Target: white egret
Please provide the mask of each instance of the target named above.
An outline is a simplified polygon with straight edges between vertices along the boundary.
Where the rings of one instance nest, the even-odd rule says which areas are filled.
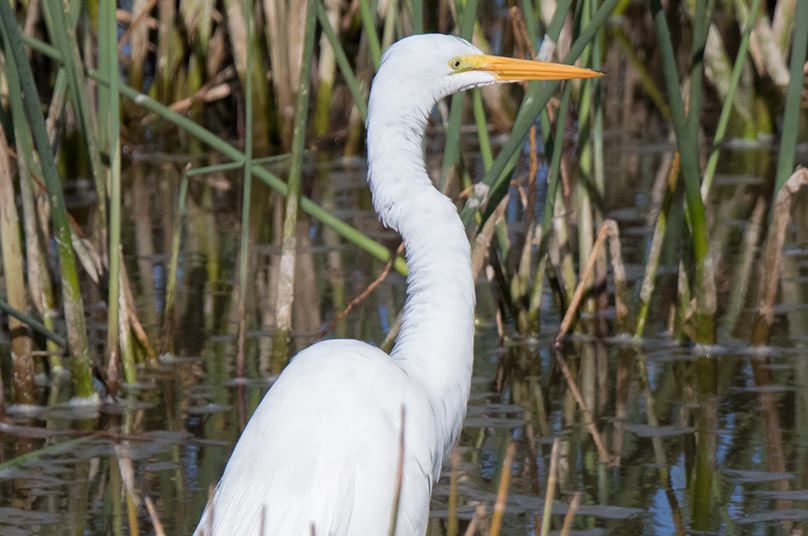
[[[408,294],[400,333],[391,354],[357,340],[326,340],[299,352],[272,386],[252,416],[234,450],[220,482],[196,529],[195,535],[340,536],[380,536],[389,534],[398,474],[402,418],[404,414],[403,467],[395,535],[422,536],[426,530],[431,489],[461,429],[469,393],[472,368],[475,293],[470,266],[470,246],[453,202],[435,189],[425,170],[421,143],[429,114],[438,100],[457,91],[488,84],[521,80],[586,78],[601,74],[569,66],[488,56],[463,39],[444,35],[417,35],[400,40],[386,50],[371,89],[367,127],[368,179],[375,207],[383,223],[399,232],[406,245]]]

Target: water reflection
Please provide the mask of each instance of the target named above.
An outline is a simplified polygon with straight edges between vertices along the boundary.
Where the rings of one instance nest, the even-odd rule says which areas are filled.
[[[784,259],[783,306],[778,308],[773,347],[751,353],[743,342],[725,337],[705,354],[664,335],[668,324],[666,289],[675,288],[675,258],[664,259],[643,343],[578,335],[560,350],[611,461],[604,464],[578,401],[569,388],[550,339],[560,319],[545,311],[542,340],[513,340],[500,349],[496,321],[496,298],[487,282],[480,281],[475,369],[466,423],[456,453],[458,527],[463,532],[481,504],[491,511],[507,445],[517,443],[502,534],[533,534],[543,512],[553,438],[560,438],[559,491],[552,505],[552,528],[559,530],[573,493],[582,492],[582,503],[575,517],[573,534],[796,534],[808,529],[808,395],[808,367],[804,349],[808,329],[804,248],[791,244]],[[0,464],[33,452],[33,457],[13,466],[0,465],[0,535],[55,534],[152,534],[152,523],[142,501],[151,497],[168,534],[190,534],[213,485],[218,481],[236,439],[271,382],[269,361],[275,264],[279,252],[276,232],[252,238],[251,298],[246,345],[247,382],[234,382],[236,343],[235,282],[222,277],[235,272],[237,233],[231,189],[221,186],[234,178],[222,176],[191,183],[179,275],[178,320],[173,356],[138,371],[141,384],[126,387],[98,411],[69,407],[57,386],[40,378],[40,405],[34,414],[9,412],[14,426],[0,422]],[[338,241],[313,221],[300,220],[300,292],[295,299],[296,346],[302,347],[383,269],[382,265]],[[167,167],[140,162],[128,168],[134,215],[124,248],[138,253],[130,274],[147,332],[155,333],[164,295],[173,188],[163,187]],[[317,196],[343,218],[395,249],[398,240],[381,228],[368,208],[363,166],[347,161],[318,166]],[[403,302],[403,278],[392,273],[332,334],[380,342],[391,328]],[[619,220],[629,281],[638,281],[649,230],[633,199],[611,199]],[[731,216],[750,204],[756,182],[726,177],[715,182],[730,207],[722,210],[724,232],[741,236]],[[428,536],[447,534],[451,480],[447,470],[435,487]],[[639,170],[659,164],[666,146],[626,155]],[[52,444],[81,438],[84,430],[98,430],[97,435],[62,451],[37,451]],[[253,214],[278,200],[258,190]],[[725,266],[732,266],[739,252],[733,246],[722,253]],[[749,311],[740,311],[736,334],[749,324]],[[485,535],[487,517],[477,525]]]
[[[682,390],[680,384],[693,374],[704,372],[697,356],[684,350],[650,352],[645,355],[657,424],[650,425],[635,356],[627,359],[624,344],[577,342],[576,347],[601,345],[608,361],[606,374],[617,375],[620,362],[633,361],[619,401],[615,391],[607,392],[605,405],[594,404],[598,425],[617,464],[598,464],[598,452],[578,412],[569,411],[564,381],[551,360],[523,358],[543,346],[513,346],[504,353],[491,349],[497,333],[490,328],[479,330],[475,379],[465,427],[458,448],[458,516],[461,529],[470,521],[478,504],[493,505],[504,450],[512,440],[517,444],[503,534],[529,534],[543,507],[551,437],[561,437],[560,498],[553,503],[553,524],[559,526],[573,492],[584,493],[574,524],[586,534],[631,533],[654,534],[728,533],[757,534],[800,531],[806,527],[808,495],[800,452],[805,451],[804,432],[782,423],[802,421],[805,411],[792,405],[800,386],[794,383],[795,364],[804,358],[799,352],[775,352],[768,359],[736,353],[715,353],[710,362],[726,376],[706,398]],[[131,399],[105,405],[98,417],[105,432],[66,451],[50,453],[0,471],[0,492],[4,498],[1,534],[63,534],[66,526],[71,533],[150,533],[151,522],[142,507],[134,508],[146,497],[152,497],[168,534],[190,533],[212,485],[217,481],[243,424],[269,386],[269,382],[227,383],[230,375],[235,340],[205,342],[198,358],[174,360],[144,379],[154,382]],[[48,443],[38,428],[2,426],[6,458],[32,452]],[[45,408],[29,425],[49,421],[55,441],[67,439],[54,430],[76,429],[80,415],[66,407]],[[435,487],[430,535],[445,534],[450,479],[445,475]],[[699,471],[709,472],[706,503],[699,506]],[[565,357],[573,368],[579,356],[568,351]],[[624,417],[616,420],[616,406],[625,403]],[[261,347],[262,337],[250,337],[250,346]],[[498,372],[503,375],[502,389],[496,390]],[[759,369],[750,383],[749,368]]]

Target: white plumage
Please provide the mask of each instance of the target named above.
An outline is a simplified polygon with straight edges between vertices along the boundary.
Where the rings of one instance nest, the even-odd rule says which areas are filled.
[[[435,103],[446,95],[475,86],[518,79],[582,77],[589,71],[527,61],[490,57],[460,38],[440,34],[408,37],[391,46],[385,53],[371,90],[367,128],[369,181],[375,207],[383,223],[397,230],[405,240],[409,270],[407,298],[401,331],[390,355],[357,340],[322,341],[299,353],[279,377],[252,416],[234,450],[212,500],[202,516],[194,536],[224,535],[265,536],[379,536],[389,534],[398,472],[403,407],[405,420],[403,476],[395,535],[422,536],[427,527],[431,489],[459,433],[465,413],[472,369],[474,296],[469,243],[453,203],[434,188],[424,168],[422,140],[427,118]]]

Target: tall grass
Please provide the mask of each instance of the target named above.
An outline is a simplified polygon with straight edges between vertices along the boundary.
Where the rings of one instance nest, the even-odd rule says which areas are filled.
[[[31,379],[41,371],[59,372],[64,354],[69,360],[74,396],[86,400],[149,377],[140,369],[157,363],[148,335],[149,315],[138,316],[127,266],[164,275],[165,289],[148,306],[164,305],[159,353],[193,352],[173,342],[185,332],[224,335],[204,357],[208,381],[223,383],[230,370],[230,335],[237,335],[234,375],[253,378],[280,371],[288,358],[296,308],[311,307],[339,320],[358,313],[353,298],[391,290],[380,282],[389,271],[408,271],[393,242],[377,238],[337,211],[343,198],[322,180],[329,173],[320,147],[361,147],[370,79],[388,42],[408,34],[443,29],[466,37],[491,53],[571,62],[606,71],[609,76],[586,83],[541,83],[476,90],[437,109],[425,150],[438,186],[457,201],[472,238],[474,271],[490,275],[490,291],[480,284],[480,307],[499,320],[500,341],[522,340],[507,351],[528,378],[500,391],[524,406],[538,432],[517,445],[535,459],[543,454],[529,442],[553,431],[551,397],[559,396],[562,426],[583,422],[581,438],[566,438],[553,444],[544,513],[535,525],[549,534],[557,484],[564,481],[570,440],[583,443],[581,462],[608,480],[607,464],[626,463],[625,421],[637,406],[651,430],[669,423],[673,396],[685,399],[674,424],[698,430],[684,450],[686,491],[665,496],[679,532],[709,527],[715,505],[726,499],[716,485],[717,385],[740,374],[757,388],[769,458],[785,472],[777,401],[769,391],[778,370],[761,351],[746,369],[728,368],[707,356],[711,343],[750,332],[749,343],[765,347],[777,334],[777,300],[794,301],[780,275],[794,268],[783,253],[801,209],[795,202],[806,181],[804,169],[794,170],[795,146],[806,137],[800,94],[805,92],[806,3],[768,2],[769,24],[758,0],[731,4],[575,0],[513,2],[509,13],[490,21],[491,3],[447,0],[380,3],[308,0],[303,20],[300,1],[138,2],[129,25],[119,26],[111,3],[94,5],[43,0],[48,42],[36,24],[21,24],[9,2],[0,2],[3,41],[0,125],[16,153],[0,144],[0,219],[3,289],[0,308],[9,319],[13,366],[11,402],[26,404],[44,400]],[[145,216],[140,225],[162,222],[164,257],[144,259],[127,245],[128,198],[122,145],[136,152],[178,146],[189,166],[167,164],[154,181],[166,207]],[[744,174],[761,177],[766,188],[742,189],[729,200],[716,178],[727,169],[726,141],[760,132],[779,139],[777,167],[761,160],[742,164]],[[351,286],[351,274],[331,273],[313,289],[300,280],[301,211],[311,217],[306,233],[328,232],[329,271],[342,272],[346,266],[383,274],[364,292]],[[667,155],[638,157],[639,199],[624,199],[627,188],[613,154],[615,117],[629,135],[656,136]],[[644,351],[647,337],[663,331],[674,341],[700,342],[692,357],[660,374]],[[603,210],[612,205],[649,214],[640,248],[620,248],[628,233]],[[132,529],[139,520],[134,496],[119,476],[132,461],[114,456],[109,476],[120,524],[125,496]],[[64,195],[83,175],[91,178],[92,201],[86,220],[66,209]],[[514,447],[500,471],[491,532],[501,529]],[[275,358],[254,349],[248,331],[274,317]],[[649,441],[662,488],[672,490],[669,452],[659,435]],[[196,276],[193,253],[205,252],[206,302],[187,292]],[[242,423],[204,422],[209,431],[240,427],[257,401],[236,393]],[[535,341],[551,329],[555,346],[569,353],[542,360]],[[463,486],[454,480],[450,527],[457,533]],[[614,352],[604,352],[601,338],[628,334],[635,338]],[[254,269],[258,249],[282,268],[275,275]],[[726,266],[733,235],[743,240],[737,268]],[[179,418],[166,381],[168,423],[179,431]],[[632,295],[625,271],[634,264],[643,275]],[[221,215],[219,207],[229,196],[240,201],[237,213]],[[642,108],[646,126],[618,120]],[[325,295],[325,306],[301,299],[303,290]],[[88,337],[88,325],[106,324],[105,337]],[[134,434],[136,421],[127,413],[121,429]],[[49,387],[49,403],[60,399],[58,380]],[[214,402],[230,404],[230,392],[219,390]],[[738,232],[722,230],[728,219],[739,221]],[[487,524],[479,509],[470,527]],[[714,268],[730,275],[714,285]],[[369,201],[357,195],[348,202],[365,207]],[[87,487],[88,477],[79,470],[75,480]],[[257,243],[277,236],[276,248]],[[240,234],[221,222],[240,222]],[[276,297],[257,305],[254,295]],[[435,152],[433,136],[445,145]]]
[[[678,155],[657,207],[656,230],[646,258],[646,273],[638,301],[611,295],[620,313],[617,327],[603,320],[585,329],[599,335],[625,331],[636,308],[635,336],[643,336],[653,311],[657,268],[672,239],[667,223],[685,213],[688,229],[680,244],[690,252],[680,271],[681,291],[672,304],[695,342],[714,343],[717,291],[713,272],[723,246],[708,241],[711,184],[717,170],[722,140],[736,134],[734,105],[744,66],[762,49],[750,36],[759,19],[760,2],[736,7],[739,24],[736,48],[731,31],[709,45],[737,51],[731,73],[720,69],[703,72],[709,32],[723,31],[713,23],[713,2],[695,2],[693,10],[651,2],[637,31],[656,40],[657,48],[645,52],[649,63],[663,66],[661,78],[640,64],[624,24],[610,16],[626,7],[616,0],[558,2],[553,13],[531,0],[523,0],[511,11],[509,24],[497,29],[479,14],[477,1],[426,7],[421,1],[390,3],[383,13],[373,1],[361,0],[353,14],[345,2],[312,0],[304,11],[298,2],[226,2],[226,13],[204,3],[184,2],[178,12],[162,3],[139,3],[120,42],[114,11],[103,3],[93,24],[77,24],[82,10],[48,0],[41,7],[52,40],[48,44],[34,35],[22,36],[29,49],[24,49],[12,7],[3,7],[4,58],[20,180],[27,275],[26,285],[45,333],[58,331],[51,318],[56,299],[47,273],[49,232],[35,208],[40,175],[47,189],[58,252],[62,302],[77,396],[91,397],[90,362],[76,254],[107,302],[106,383],[115,386],[121,361],[126,383],[136,381],[136,363],[151,351],[129,296],[126,263],[133,253],[121,249],[121,128],[131,140],[190,135],[242,169],[238,285],[239,376],[244,374],[244,337],[255,310],[246,303],[250,285],[250,233],[261,234],[250,206],[266,193],[253,186],[253,177],[284,197],[283,240],[276,296],[277,355],[286,356],[297,282],[294,277],[298,208],[343,241],[406,273],[406,265],[392,251],[311,200],[302,181],[306,146],[336,137],[355,141],[367,114],[367,85],[387,43],[410,32],[432,31],[441,23],[485,48],[499,42],[499,53],[537,56],[599,69],[617,46],[631,52],[619,65],[636,71],[653,107],[672,126]],[[570,332],[583,329],[579,316],[603,315],[606,304],[606,257],[591,258],[610,184],[604,147],[609,93],[603,80],[567,84],[558,101],[558,82],[532,83],[524,90],[486,90],[453,97],[444,121],[444,147],[438,187],[452,196],[467,196],[461,215],[481,237],[494,233],[489,262],[497,276],[503,314],[521,336],[538,332],[547,281],[551,283],[559,317],[568,312]],[[790,49],[790,81],[784,100],[766,105],[785,112],[776,186],[793,172],[793,149],[800,134],[799,91],[805,86],[800,71],[806,50],[801,2],[790,35],[779,6],[773,43],[781,52]],[[62,201],[66,148],[58,150],[66,134],[57,128],[69,105],[81,145],[79,149],[97,199],[84,229],[71,223]],[[188,174],[182,181],[173,227],[168,295],[161,351],[170,351]],[[717,129],[712,129],[702,115],[710,84],[727,88]],[[255,157],[256,151],[291,153],[286,181]],[[492,148],[491,129],[508,109],[517,110],[506,142]],[[501,218],[513,218],[506,201],[514,199],[525,230],[512,241]],[[53,98],[47,118],[43,118],[35,88],[52,84]],[[762,84],[782,84],[782,73],[770,65],[753,74]],[[31,64],[48,59],[56,76],[32,75]],[[472,192],[476,166],[468,149],[479,150],[484,174]],[[705,169],[700,162],[703,134],[714,139]],[[9,308],[29,317],[32,307],[9,296]],[[98,65],[78,44],[96,38]],[[50,368],[59,369],[58,346],[50,345]],[[527,178],[513,173],[521,159],[529,160]],[[473,120],[477,135],[471,144],[462,132]],[[142,32],[150,16],[160,23],[158,32]],[[19,268],[7,259],[4,274],[19,274]],[[570,310],[577,288],[585,305]],[[688,36],[676,50],[671,32]],[[273,214],[263,219],[268,227],[282,218]],[[676,186],[680,175],[685,186],[682,199]],[[158,55],[143,57],[144,43]],[[580,135],[571,144],[568,133],[576,128]],[[309,127],[308,112],[314,106],[314,127]],[[312,89],[318,94],[315,106],[307,98]],[[594,262],[591,279],[583,267]],[[697,301],[688,317],[690,295]],[[35,144],[27,143],[29,123]]]
[[[96,396],[91,377],[91,368],[81,291],[72,244],[71,231],[63,196],[61,183],[51,150],[42,113],[38,105],[36,86],[34,80],[11,6],[3,1],[0,11],[2,23],[5,58],[6,62],[13,62],[19,77],[19,86],[9,90],[20,92],[27,97],[23,99],[28,121],[32,130],[43,177],[47,187],[58,253],[64,314],[66,319],[69,345],[71,353],[71,373],[75,394],[78,398],[88,400]]]

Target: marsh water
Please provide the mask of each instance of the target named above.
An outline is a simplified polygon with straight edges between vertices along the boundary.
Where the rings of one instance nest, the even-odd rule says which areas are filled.
[[[558,490],[552,508],[552,528],[558,532],[574,493],[582,494],[571,534],[587,535],[752,534],[804,534],[808,526],[808,233],[805,218],[796,218],[787,235],[782,284],[772,346],[754,350],[747,345],[750,310],[744,310],[735,333],[722,333],[717,346],[701,350],[672,339],[667,330],[680,250],[674,243],[664,252],[646,338],[641,341],[574,336],[558,350],[583,375],[593,375],[595,389],[584,393],[612,462],[604,463],[559,369],[552,344],[559,322],[548,286],[539,338],[518,339],[509,325],[501,342],[496,320],[496,297],[483,274],[478,282],[478,320],[473,383],[466,421],[453,463],[434,487],[429,536],[447,534],[451,472],[457,476],[457,512],[461,535],[480,504],[492,510],[508,444],[517,444],[501,534],[535,535],[544,504],[553,440],[559,439]],[[70,406],[66,380],[39,376],[41,406],[8,409],[8,422],[0,424],[0,462],[16,461],[0,469],[0,535],[155,534],[144,500],[150,499],[167,534],[190,535],[242,429],[272,381],[269,371],[271,330],[266,328],[272,297],[268,274],[277,252],[271,236],[253,236],[248,332],[246,342],[247,380],[235,381],[236,330],[235,269],[238,248],[240,180],[236,174],[199,178],[190,184],[179,277],[179,327],[173,356],[162,356],[160,366],[142,366],[138,384],[125,386],[117,399],[107,398],[99,409]],[[137,253],[127,257],[142,321],[155,341],[163,306],[174,197],[185,158],[142,149],[130,151],[125,173],[125,250]],[[328,235],[319,224],[306,218],[300,226],[299,292],[296,297],[294,346],[301,349],[382,271],[383,264]],[[629,279],[635,286],[640,278],[652,227],[648,222],[650,184],[662,158],[673,149],[620,131],[609,135],[605,213],[619,222]],[[711,198],[716,233],[727,233],[725,259],[719,268],[719,286],[726,284],[738,260],[738,243],[755,194],[770,185],[771,178],[754,172],[775,153],[767,146],[729,152]],[[313,156],[305,169],[316,201],[394,249],[397,237],[379,226],[370,207],[363,160]],[[394,272],[327,335],[353,337],[379,344],[391,328],[404,300],[404,278]],[[103,346],[105,318],[101,299],[88,304],[93,345]],[[274,201],[258,185],[251,213],[260,220]],[[78,188],[68,202],[75,214],[91,203]],[[644,386],[637,370],[646,367],[650,381]],[[513,216],[510,232],[519,233],[519,219]],[[648,419],[649,392],[656,419]],[[489,517],[478,526],[484,535]],[[39,448],[62,445],[44,453]]]

